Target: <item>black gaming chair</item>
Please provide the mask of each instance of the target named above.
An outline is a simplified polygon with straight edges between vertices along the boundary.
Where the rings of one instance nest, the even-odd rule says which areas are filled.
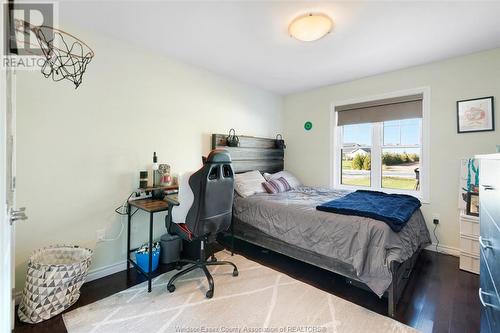
[[[167,289],[171,292],[175,291],[174,281],[181,276],[195,269],[199,268],[203,270],[209,283],[209,289],[206,293],[206,298],[212,298],[214,293],[214,281],[206,266],[219,265],[233,265],[233,276],[238,276],[237,266],[232,263],[225,261],[219,261],[212,255],[211,260],[207,261],[205,253],[205,242],[214,240],[217,233],[228,229],[231,223],[234,187],[234,176],[229,153],[224,150],[213,150],[206,159],[203,167],[189,177],[189,184],[194,196],[193,202],[187,214],[185,223],[173,223],[172,218],[172,211],[176,204],[170,202],[165,224],[169,233],[178,235],[183,239],[189,241],[200,240],[200,256],[198,260],[180,260],[181,263],[191,264],[191,266],[176,274],[168,282]]]

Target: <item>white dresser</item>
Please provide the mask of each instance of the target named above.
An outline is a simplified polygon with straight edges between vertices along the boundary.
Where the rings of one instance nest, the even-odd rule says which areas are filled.
[[[480,265],[480,253],[479,240],[480,230],[479,217],[468,215],[464,211],[460,211],[459,219],[460,229],[460,269],[474,273],[479,275]]]

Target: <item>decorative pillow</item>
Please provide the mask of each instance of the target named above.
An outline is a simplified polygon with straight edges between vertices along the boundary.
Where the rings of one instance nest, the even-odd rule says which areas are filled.
[[[287,171],[281,171],[273,174],[265,173],[264,172],[264,177],[267,181],[271,180],[275,180],[281,177],[283,177],[288,183],[291,187],[293,189],[297,188],[297,187],[301,186],[301,184],[299,180],[291,173]]]
[[[273,194],[290,191],[292,189],[290,185],[285,178],[281,177],[277,179],[272,179],[266,182],[262,183],[262,185],[268,193]]]
[[[255,170],[256,171],[252,171],[235,175],[235,190],[240,196],[245,197],[259,193],[266,193],[262,183],[266,181],[259,171]]]

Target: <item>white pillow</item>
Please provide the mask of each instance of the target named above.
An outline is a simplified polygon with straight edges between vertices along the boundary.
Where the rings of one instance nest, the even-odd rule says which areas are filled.
[[[179,178],[179,191],[178,196],[179,206],[174,207],[172,210],[172,221],[175,223],[185,223],[188,212],[192,205],[194,201],[194,195],[189,185],[189,180],[190,176],[195,172],[193,171],[191,172],[186,172],[182,174]]]
[[[247,197],[253,195],[257,193],[264,193],[265,191],[264,186],[263,188],[262,183],[266,181],[259,171],[255,170],[256,171],[252,171],[235,175],[235,190],[239,195],[243,197]]]
[[[291,173],[287,171],[281,171],[273,174],[265,173],[264,172],[264,177],[267,181],[277,179],[281,177],[283,177],[289,184],[292,188],[292,189],[296,189],[298,187],[302,185],[298,179]]]

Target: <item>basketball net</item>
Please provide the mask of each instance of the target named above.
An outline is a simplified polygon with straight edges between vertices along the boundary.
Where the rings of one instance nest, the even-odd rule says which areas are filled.
[[[41,69],[42,74],[47,78],[51,77],[55,81],[59,81],[66,79],[74,83],[75,89],[79,87],[82,82],[82,78],[88,65],[94,56],[93,50],[86,44],[75,36],[61,30],[47,26],[35,26],[25,21],[15,19],[15,25],[16,33],[28,34],[32,32],[36,38],[42,54],[41,54],[44,59]],[[26,43],[19,40],[22,43]]]

